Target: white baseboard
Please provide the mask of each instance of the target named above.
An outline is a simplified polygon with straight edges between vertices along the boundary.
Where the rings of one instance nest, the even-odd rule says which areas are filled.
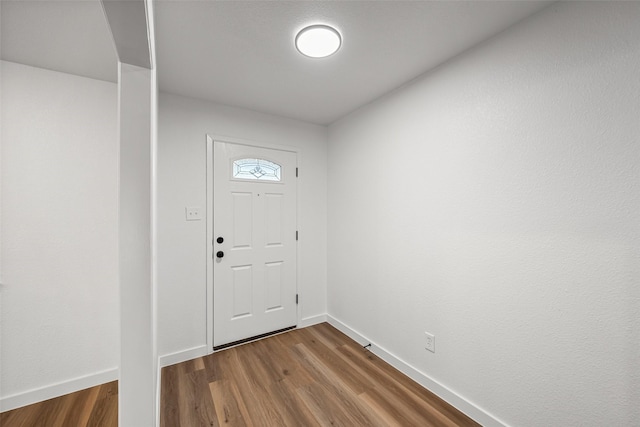
[[[377,345],[372,341],[366,337],[337,319],[327,314],[327,322],[348,336],[355,341],[363,345],[371,343],[370,351],[395,368],[468,416],[485,427],[509,427],[505,423],[452,390],[415,368],[385,349]]]
[[[61,382],[0,398],[0,412],[4,412],[60,396],[113,381],[118,379],[119,375],[118,367],[107,370]]]
[[[304,328],[325,322],[327,321],[327,316],[326,314],[322,314],[320,315],[312,316],[305,318],[301,319],[301,320],[297,327],[300,328]]]
[[[160,368],[168,366],[186,361],[208,355],[210,353],[207,349],[206,344],[201,346],[195,347],[188,349],[165,355],[159,356],[159,364]]]

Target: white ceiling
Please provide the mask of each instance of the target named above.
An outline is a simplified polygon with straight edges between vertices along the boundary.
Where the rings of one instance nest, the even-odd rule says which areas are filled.
[[[155,2],[157,67],[160,90],[321,124],[328,124],[410,80],[545,7],[549,2],[527,1],[219,1],[160,0]],[[1,58],[11,61],[111,81],[116,79],[116,59],[111,37],[99,1],[47,1],[1,0]],[[343,45],[338,53],[326,59],[310,59],[299,54],[292,43],[298,29],[313,23],[333,24],[343,35]]]
[[[117,82],[117,58],[111,35],[99,0],[71,1],[0,0],[0,28],[1,32],[0,49],[1,59],[24,64],[113,82]]]

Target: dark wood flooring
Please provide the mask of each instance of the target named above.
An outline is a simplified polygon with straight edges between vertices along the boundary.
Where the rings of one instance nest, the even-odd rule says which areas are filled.
[[[475,422],[386,363],[328,324],[324,323],[307,328],[295,330],[168,367],[162,370],[161,427],[208,426],[433,426],[478,426]]]
[[[161,427],[262,426],[269,427],[294,426],[478,426],[473,421],[326,323],[307,328],[295,330],[164,368],[162,372],[161,407]],[[95,387],[0,414],[0,427],[117,427],[117,381]]]
[[[87,389],[6,412],[0,413],[0,427],[118,427],[118,414],[117,410],[118,398],[118,388],[117,381],[108,383]]]

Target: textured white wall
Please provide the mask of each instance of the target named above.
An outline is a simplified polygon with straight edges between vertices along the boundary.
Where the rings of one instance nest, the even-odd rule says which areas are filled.
[[[114,84],[2,61],[2,212],[3,228],[2,245],[3,274],[1,318],[0,396],[4,398],[54,386],[107,370],[117,369],[119,349],[118,330],[117,227],[117,88]]]
[[[561,2],[447,63],[413,83],[356,112],[329,128],[328,313],[508,424],[523,426],[633,426],[640,420],[640,336],[640,78],[640,3]],[[436,354],[424,350],[424,330],[436,335]]]
[[[198,100],[162,93],[159,98],[158,199],[158,343],[160,356],[181,352],[206,345],[206,221],[185,221],[185,206],[200,206],[204,215],[206,208],[206,134],[227,136],[259,142],[297,147],[301,150],[298,162],[300,170],[299,189],[299,228],[300,232],[298,285],[303,319],[326,313],[326,179],[327,157],[326,128],[301,122],[218,105]]]

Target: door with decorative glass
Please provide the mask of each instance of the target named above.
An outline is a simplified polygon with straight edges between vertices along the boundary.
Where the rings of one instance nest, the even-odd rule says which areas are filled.
[[[293,152],[214,140],[213,161],[213,282],[213,343],[216,348],[271,332],[295,326],[297,322],[296,213],[297,179],[296,165],[298,156]]]

